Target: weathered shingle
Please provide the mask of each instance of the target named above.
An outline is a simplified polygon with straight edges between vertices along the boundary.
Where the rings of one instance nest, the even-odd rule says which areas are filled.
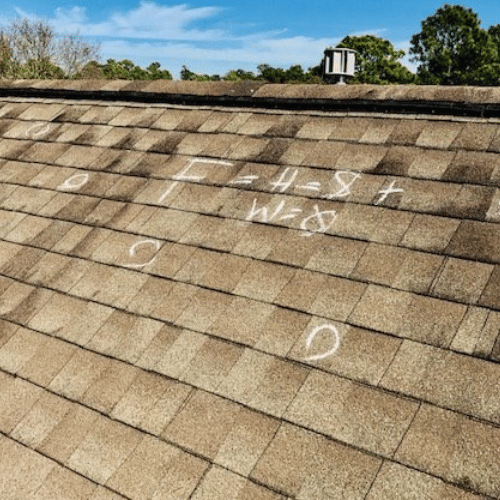
[[[498,119],[466,115],[495,113],[498,94],[494,89],[388,86],[263,85],[251,83],[84,81],[37,81],[1,82],[0,135],[0,496],[36,500],[287,499],[400,499],[498,498],[498,364],[500,360],[499,147]],[[180,97],[197,105],[172,104]],[[391,100],[391,115],[383,114],[386,101]]]

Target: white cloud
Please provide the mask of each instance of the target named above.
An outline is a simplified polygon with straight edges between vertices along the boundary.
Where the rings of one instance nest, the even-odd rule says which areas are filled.
[[[225,74],[229,69],[241,68],[254,71],[258,64],[265,63],[275,66],[288,67],[293,64],[300,64],[305,68],[320,63],[325,47],[337,44],[340,39],[300,36],[286,36],[286,30],[250,33],[242,36],[224,30],[211,28],[220,21],[225,10],[212,6],[192,8],[185,4],[177,5],[160,5],[152,1],[142,0],[138,6],[127,11],[114,13],[104,20],[97,22],[90,20],[84,7],[57,8],[53,16],[46,19],[59,33],[76,33],[100,42],[103,59],[130,59],[142,66],[156,60],[175,74],[184,64],[194,71]],[[24,12],[19,11],[20,15],[33,18]]]
[[[150,1],[142,1],[137,7],[125,12],[115,12],[107,20],[100,22],[91,22],[86,14],[85,8],[76,6],[70,9],[57,8],[54,17],[46,19],[61,33],[78,31],[82,36],[121,38],[148,39],[200,41],[223,40],[229,35],[222,30],[205,29],[207,30],[190,29],[189,25],[197,21],[206,20],[213,17],[222,10],[216,7],[191,8],[186,5],[163,6]],[[21,15],[27,15],[23,11]]]

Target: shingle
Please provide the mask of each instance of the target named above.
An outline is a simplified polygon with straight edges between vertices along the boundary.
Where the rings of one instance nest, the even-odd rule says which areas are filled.
[[[66,463],[74,450],[93,426],[97,418],[98,414],[82,406],[73,404],[70,410],[52,430],[49,434],[37,447],[40,452],[62,463]]]
[[[9,376],[6,380],[0,387],[0,393],[2,401],[2,405],[0,408],[0,428],[3,434],[9,434],[23,419],[43,394],[43,390],[39,387],[20,379]]]
[[[393,132],[399,124],[400,120],[382,119],[384,120],[377,119],[370,122],[368,127],[364,133],[359,139],[359,143],[378,144],[382,144],[386,143]]]
[[[432,288],[432,295],[450,300],[474,304],[479,300],[493,271],[494,266],[460,259],[448,258],[441,273]]]
[[[182,120],[176,125],[176,130],[191,132],[196,132],[201,125],[209,118],[212,113],[212,110],[206,110],[194,109],[184,114]]]
[[[35,404],[13,430],[11,436],[18,441],[31,448],[36,449],[62,420],[72,408],[73,404],[66,400],[48,392],[44,392]]]
[[[227,158],[230,160],[236,160],[255,161],[270,141],[269,139],[265,139],[250,137],[244,137],[237,140],[227,153]]]
[[[286,229],[262,224],[251,224],[242,238],[232,251],[239,255],[243,255],[259,259],[265,259],[275,244],[285,237]]]
[[[248,476],[278,430],[279,426],[279,421],[265,415],[246,409],[242,409],[239,413],[230,431],[225,440],[221,445],[214,460],[218,464],[244,476]]]
[[[345,279],[331,276],[326,278],[308,312],[339,321],[345,321],[349,316],[360,300],[364,293],[366,288],[365,284],[355,282]]]
[[[341,119],[332,117],[313,117],[308,118],[295,135],[296,138],[307,139],[327,139],[332,133],[335,128],[341,126]]]
[[[202,391],[196,391],[189,399],[186,404],[167,427],[162,435],[171,441],[198,454],[211,459],[215,458],[221,445],[225,441],[241,410],[239,406],[229,401]]]
[[[497,126],[491,124],[467,123],[451,145],[451,149],[458,149],[478,151],[484,151],[488,149],[497,130]]]
[[[418,146],[439,149],[447,149],[459,135],[463,129],[463,125],[459,123],[445,122],[428,122],[417,139],[416,144]]]
[[[209,465],[206,461],[187,453],[180,452],[170,463],[170,465],[163,478],[158,489],[154,494],[151,500],[168,500],[172,499],[187,500],[192,497],[193,492],[200,482],[206,471]]]
[[[305,328],[309,320],[309,315],[283,308],[276,308],[268,318],[262,330],[255,347],[268,353],[280,356],[285,356],[290,350],[296,340]]]
[[[238,361],[216,391],[224,396],[248,405],[266,413],[281,417],[306,378],[308,370],[288,362],[278,360],[268,355],[246,349]]]
[[[344,168],[341,166],[337,166],[337,162],[342,155],[347,146],[343,143],[324,141],[318,141],[314,146],[310,153],[305,155],[300,163],[300,165],[315,167],[321,167],[330,169],[339,168]],[[296,158],[297,153],[295,145],[291,146],[293,152],[286,152],[281,159],[281,162],[289,162],[293,164],[299,164],[294,158]],[[305,153],[308,153],[311,148],[310,144],[305,144]]]
[[[489,153],[480,153],[463,151],[459,151],[443,175],[441,180],[464,183],[481,184],[490,184],[494,183],[492,176],[494,171],[498,170],[499,164],[498,155]]]
[[[329,372],[374,385],[378,383],[392,361],[400,345],[401,340],[360,328],[353,327],[342,323],[327,321],[323,318],[313,316],[307,326],[302,328],[302,333],[297,339],[294,346],[288,354],[289,358],[302,362]],[[337,349],[332,354],[328,354],[337,345]]]
[[[42,485],[37,491],[32,500],[52,500],[55,498],[62,500],[88,500],[97,487],[94,483],[65,468],[56,466],[50,473]]]
[[[76,449],[68,460],[68,464],[71,468],[97,482],[103,485],[108,480],[140,443],[141,439],[140,433],[123,425],[99,416],[86,436]]]
[[[373,173],[379,174],[404,176],[408,175],[409,168],[415,160],[415,156],[417,153],[414,148],[401,146],[395,146],[390,148],[384,157],[373,171]]]
[[[397,187],[404,188],[404,192],[398,205],[399,209],[404,210],[457,217],[462,217],[466,218],[468,214],[461,211],[459,207],[463,206],[462,197],[462,188],[457,184],[446,184],[442,182],[436,182],[424,180],[409,180],[404,183],[399,180]],[[481,199],[474,202],[478,206],[478,210],[484,209],[485,202]],[[483,193],[476,193],[482,195],[481,198],[484,197]]]
[[[367,388],[329,374],[312,371],[286,413],[286,418],[295,423],[331,436],[339,440],[376,453],[383,456],[392,456],[396,450],[410,425],[418,407],[417,403]],[[379,418],[372,418],[375,413]]]
[[[268,302],[272,302],[292,278],[296,271],[284,266],[254,260],[250,262],[238,284],[234,290],[234,294],[250,298],[259,299]]]
[[[367,246],[365,251],[355,267],[348,277],[366,282],[376,283],[391,286],[395,280],[399,273],[400,269],[410,253],[410,251],[405,249],[386,245],[381,245],[376,243],[372,243]]]
[[[2,208],[10,210],[30,212],[33,213],[39,212],[42,214],[43,209],[48,206],[55,197],[56,193],[47,190],[37,189],[22,186],[18,186],[9,197],[3,200],[1,204]]]
[[[49,385],[54,378],[66,364],[72,356],[76,348],[71,344],[46,336],[44,341],[39,347],[29,361],[30,362],[25,364],[18,370],[18,375],[34,383],[45,387]]]
[[[217,321],[218,317],[224,314],[231,301],[231,296],[218,292],[200,288],[192,298],[191,304],[187,307],[177,319],[175,324],[188,328],[203,332],[208,330],[213,323]]]
[[[174,457],[181,453],[178,449],[155,438],[146,436],[128,458],[106,483],[109,487],[130,498],[141,500],[148,500],[159,488],[161,481],[168,469]]]
[[[456,484],[465,484],[477,491],[494,497],[498,496],[500,489],[498,477],[499,464],[497,451],[499,436],[498,429],[489,425],[471,420],[460,414],[423,404],[396,454],[397,460],[423,471],[436,475]]]
[[[472,493],[467,492],[460,488],[449,484],[438,478],[432,476],[398,464],[389,462],[384,462],[368,495],[366,500],[415,500],[423,496],[433,500],[478,500],[481,498]]]
[[[374,125],[374,121],[366,118],[348,117],[347,118],[343,118],[341,124],[333,130],[329,138],[332,139],[339,140],[358,141],[365,133],[369,127]],[[375,120],[376,123],[379,120]]]
[[[241,297],[234,297],[225,314],[220,316],[217,321],[211,325],[209,332],[230,340],[247,345],[253,345],[257,342],[261,335],[265,324],[267,320],[275,310],[275,306],[268,304]]]
[[[112,363],[109,359],[91,352],[78,349],[69,361],[49,385],[50,390],[67,397],[80,400],[84,394],[91,386],[105,371],[111,367]]]
[[[36,352],[44,343],[45,337],[40,334],[21,327],[17,331],[10,339],[0,350],[0,365],[2,369],[12,374],[16,374],[23,366],[29,362]]]
[[[16,141],[12,145],[10,149],[4,152],[4,148],[8,147],[4,139],[1,146],[0,153],[3,157],[11,159],[18,159],[29,162],[33,161],[41,163],[53,163],[67,151],[70,146],[65,144],[43,143],[34,143],[29,149],[25,148],[28,144],[23,141]]]
[[[194,222],[198,215],[194,213],[187,212],[171,209],[166,209],[160,208],[154,212],[152,216],[143,227],[144,234],[167,240],[176,241],[180,240]]]
[[[446,301],[418,295],[412,295],[410,302],[405,312],[398,332],[401,336],[417,340],[439,346],[449,346],[457,331],[466,311],[467,307],[464,305]]]
[[[309,311],[318,293],[323,287],[326,278],[323,274],[304,270],[298,270],[281,292],[274,300],[275,304],[302,311]]]
[[[498,424],[499,418],[498,397],[494,396],[498,389],[497,384],[493,382],[498,377],[496,364],[436,348],[405,340],[402,345],[389,369],[386,373],[380,385],[390,390],[409,395],[429,402]]]
[[[285,498],[269,490],[225,469],[218,467],[212,467],[197,488],[192,498],[195,500],[220,500],[224,499],[231,500],[248,500],[252,499],[259,500],[279,500]]]
[[[33,216],[27,216],[11,231],[5,235],[5,240],[18,243],[27,243],[31,238],[35,238],[52,223],[52,220]]]
[[[35,452],[24,447],[13,440],[2,436],[0,439],[0,482],[3,492],[13,499],[32,498],[37,490],[41,487],[47,477],[57,464]]]
[[[138,374],[139,370],[127,364],[114,361],[87,390],[81,399],[83,403],[99,411],[109,414],[118,401],[121,399]]]
[[[428,215],[423,215],[417,214],[412,221],[405,235],[401,242],[402,246],[437,253],[441,252],[447,248],[451,241],[458,241],[455,233],[462,223],[458,220]]]
[[[461,221],[449,244],[446,248],[446,253],[454,256],[493,263],[499,262],[500,254],[497,250],[500,236],[499,230],[496,224],[490,223],[485,223],[465,220]]]
[[[81,123],[106,124],[118,114],[123,108],[118,106],[109,106],[93,106],[88,109],[84,114],[77,118],[74,117],[73,119]]]
[[[288,424],[282,424],[276,436],[251,473],[251,477],[259,482],[292,497],[296,497],[311,500],[320,496],[333,499],[342,496],[354,500],[365,498],[371,484],[377,473],[381,460],[329,440],[324,437]]]
[[[397,275],[392,283],[392,287],[418,293],[427,293],[441,268],[444,258],[441,256],[422,252],[412,251],[407,253],[403,262],[398,271]]]
[[[166,427],[186,401],[192,389],[190,387],[150,372],[140,371],[121,399],[112,410],[111,416],[134,427],[140,428],[157,435]]]
[[[388,148],[384,146],[376,145],[348,144],[337,161],[335,168],[340,169],[351,170],[363,172],[373,171],[387,154]]]
[[[443,151],[430,149],[428,150],[415,150],[415,159],[409,168],[408,175],[419,178],[434,179],[440,179],[446,171],[452,161],[454,160],[456,153],[452,151]]]
[[[106,125],[93,125],[88,128],[80,135],[72,141],[76,144],[93,146],[104,136],[113,128]]]
[[[379,223],[379,218],[384,208],[356,204],[346,203],[338,215],[334,223],[327,233],[331,234],[369,241],[375,238],[378,238],[379,234],[376,230]]]

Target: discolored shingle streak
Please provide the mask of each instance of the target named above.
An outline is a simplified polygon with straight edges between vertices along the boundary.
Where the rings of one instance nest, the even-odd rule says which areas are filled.
[[[493,117],[500,95],[495,89],[352,86],[341,87],[246,84],[3,81],[0,85],[0,494],[1,500],[280,500],[496,499],[500,497],[500,154],[500,119]]]

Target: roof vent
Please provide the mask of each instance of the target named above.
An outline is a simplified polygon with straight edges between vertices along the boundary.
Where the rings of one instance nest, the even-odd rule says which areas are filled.
[[[353,77],[355,74],[355,55],[356,51],[348,48],[329,48],[324,51],[325,56],[324,59],[324,76],[326,80],[336,81],[338,83],[345,84],[345,77]]]

